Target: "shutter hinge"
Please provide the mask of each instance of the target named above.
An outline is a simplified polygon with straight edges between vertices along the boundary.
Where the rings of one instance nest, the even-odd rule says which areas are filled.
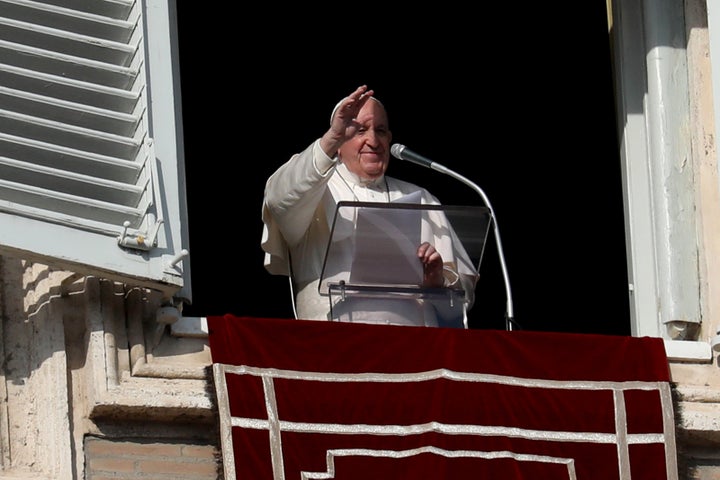
[[[157,246],[157,235],[161,224],[163,223],[163,219],[158,219],[152,227],[149,233],[135,232],[137,233],[128,233],[129,221],[125,221],[123,225],[123,229],[121,233],[118,237],[118,245],[122,247],[148,251]]]

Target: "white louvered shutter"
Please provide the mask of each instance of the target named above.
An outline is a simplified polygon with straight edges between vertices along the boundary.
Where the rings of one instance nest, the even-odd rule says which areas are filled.
[[[156,287],[178,297],[190,298],[187,234],[176,26],[173,0],[0,0],[0,253],[10,253],[82,273],[97,274],[122,281]]]

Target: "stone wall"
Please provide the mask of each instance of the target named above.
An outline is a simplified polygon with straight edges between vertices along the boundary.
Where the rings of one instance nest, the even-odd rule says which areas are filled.
[[[118,465],[132,463],[157,470],[153,478],[176,478],[177,464],[192,463],[198,478],[215,478],[219,440],[210,372],[211,361],[207,339],[173,337],[169,325],[156,322],[162,296],[155,292],[94,277],[84,277],[20,259],[0,256],[0,353],[4,359],[0,394],[5,400],[0,411],[0,479],[26,476],[37,480],[102,478],[100,469],[90,468],[88,461],[103,458],[98,449],[85,453],[85,447],[114,443],[125,450],[126,455],[115,459]],[[153,451],[160,452],[153,463],[148,463]],[[163,465],[168,466],[167,477],[161,476]]]

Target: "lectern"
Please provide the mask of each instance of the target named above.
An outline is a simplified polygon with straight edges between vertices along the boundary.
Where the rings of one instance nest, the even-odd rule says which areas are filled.
[[[319,286],[319,293],[328,298],[332,321],[467,328],[467,311],[474,299],[474,290],[491,221],[490,211],[487,207],[422,204],[409,197],[405,197],[406,201],[385,203],[344,201],[338,203],[333,219]],[[418,246],[425,241],[431,243],[442,255],[445,267],[446,286],[439,288],[422,287],[423,269],[416,253]]]

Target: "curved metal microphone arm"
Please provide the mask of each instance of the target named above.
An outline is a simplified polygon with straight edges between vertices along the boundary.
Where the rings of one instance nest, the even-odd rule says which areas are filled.
[[[511,331],[514,324],[514,312],[509,277],[505,261],[499,229],[496,217],[490,201],[484,191],[477,185],[465,177],[435,162],[430,162],[429,168],[448,175],[464,183],[473,189],[482,197],[483,201],[490,211],[491,219],[493,223],[493,229],[504,281],[507,305],[506,306],[506,329]]]

